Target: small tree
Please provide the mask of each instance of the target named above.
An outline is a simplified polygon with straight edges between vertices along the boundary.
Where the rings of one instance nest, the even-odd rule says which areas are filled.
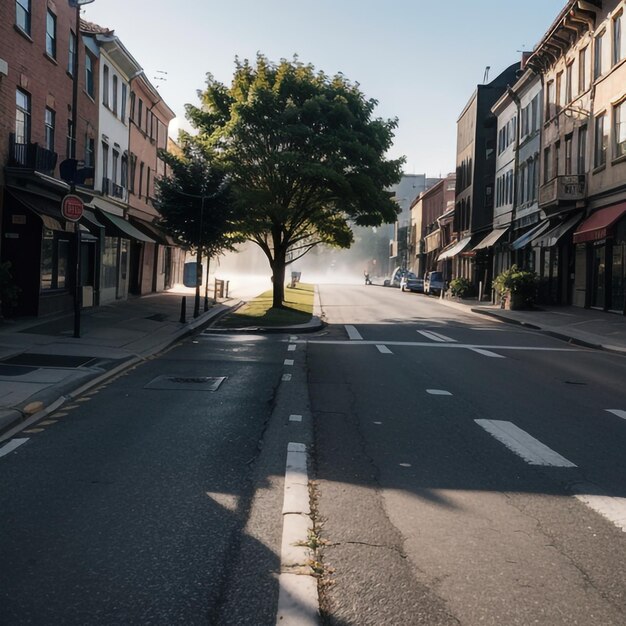
[[[255,65],[237,60],[231,87],[227,87],[208,76],[206,90],[200,94],[201,107],[187,106],[187,117],[199,133],[192,139],[202,150],[211,149],[231,176],[233,197],[240,210],[239,234],[260,246],[272,269],[274,307],[282,308],[286,268],[320,243],[347,249],[353,241],[351,224],[373,226],[395,221],[398,207],[386,190],[400,180],[403,159],[387,160],[385,154],[391,146],[396,121],[373,118],[376,101],[366,99],[359,87],[340,75],[330,77],[295,59],[273,64],[259,53]]]

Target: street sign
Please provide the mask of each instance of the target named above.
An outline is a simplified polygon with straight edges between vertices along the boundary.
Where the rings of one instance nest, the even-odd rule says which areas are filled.
[[[79,220],[82,217],[84,209],[84,204],[81,198],[73,194],[68,194],[62,199],[61,212],[64,218],[70,221],[75,222]]]

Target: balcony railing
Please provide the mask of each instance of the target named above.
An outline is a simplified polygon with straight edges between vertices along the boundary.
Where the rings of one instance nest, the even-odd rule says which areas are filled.
[[[15,133],[9,134],[9,153],[8,166],[29,169],[44,173],[49,175],[53,175],[57,163],[58,155],[54,152],[42,147],[36,143],[20,143],[16,141]]]
[[[124,187],[113,182],[111,179],[104,177],[102,181],[102,190],[103,194],[116,198],[123,200],[125,191]]]
[[[586,193],[586,179],[584,175],[566,175],[556,177],[539,188],[539,197],[538,202],[540,207],[550,206],[550,205],[574,203],[580,200],[584,200]]]

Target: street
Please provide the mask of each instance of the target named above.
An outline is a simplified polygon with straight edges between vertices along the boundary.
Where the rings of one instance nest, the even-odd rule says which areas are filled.
[[[10,452],[0,452],[2,531],[0,538],[0,623],[8,624],[275,624],[279,593],[286,449],[295,441],[307,445],[314,522],[321,539],[319,592],[323,624],[623,624],[626,606],[625,362],[622,356],[576,346],[527,329],[445,307],[433,298],[374,285],[319,285],[319,296],[328,326],[316,333],[250,333],[205,331],[130,369],[14,437]]]

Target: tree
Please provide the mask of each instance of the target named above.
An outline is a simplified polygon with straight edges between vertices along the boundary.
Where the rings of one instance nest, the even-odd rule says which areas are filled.
[[[191,140],[202,150],[210,151],[230,175],[233,198],[240,211],[239,235],[259,245],[267,257],[272,271],[274,307],[282,308],[286,268],[320,243],[347,249],[353,241],[351,224],[373,226],[395,221],[398,208],[386,189],[400,180],[403,159],[387,160],[385,154],[391,146],[396,121],[374,118],[375,100],[365,98],[358,85],[350,82],[342,75],[330,77],[295,59],[273,64],[259,53],[254,64],[237,60],[231,87],[227,87],[208,76],[206,88],[200,95],[201,107],[187,105],[187,117],[198,132]]]
[[[237,225],[236,208],[230,197],[230,188],[227,174],[208,150],[200,148],[183,136],[183,143],[179,155],[161,150],[159,155],[169,168],[168,174],[157,181],[155,204],[161,215],[160,224],[166,231],[181,242],[187,250],[197,250],[201,259],[205,254],[209,260],[225,251],[233,250],[236,243],[244,240],[236,235]]]

